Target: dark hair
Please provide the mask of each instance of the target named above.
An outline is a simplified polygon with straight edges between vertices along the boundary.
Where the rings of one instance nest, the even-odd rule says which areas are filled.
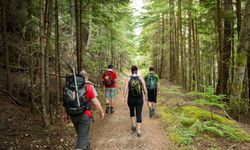
[[[108,64],[108,69],[112,69],[113,67],[113,65],[111,63],[109,66]]]
[[[133,74],[137,74],[138,71],[138,67],[136,65],[132,65],[134,66],[131,66],[131,73]]]
[[[154,71],[154,66],[150,66],[149,69],[150,71]]]

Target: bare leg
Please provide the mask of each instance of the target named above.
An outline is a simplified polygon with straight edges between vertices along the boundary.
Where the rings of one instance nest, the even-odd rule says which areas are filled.
[[[136,123],[136,117],[130,117],[131,121],[131,128],[134,127],[135,127]]]
[[[142,133],[141,130],[141,123],[137,123],[137,136],[140,137]]]

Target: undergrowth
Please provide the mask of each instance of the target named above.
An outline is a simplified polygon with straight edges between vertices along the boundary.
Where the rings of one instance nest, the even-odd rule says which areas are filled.
[[[218,137],[220,138],[224,138],[229,141],[240,142],[250,142],[250,137],[244,130],[239,127],[235,121],[234,121],[213,113],[211,116],[211,112],[195,106],[171,107],[165,106],[161,106],[159,109],[160,114],[166,124],[168,133],[170,140],[179,145],[189,145],[193,144],[195,138],[198,137],[208,136],[212,138]],[[210,138],[205,138],[208,139]]]

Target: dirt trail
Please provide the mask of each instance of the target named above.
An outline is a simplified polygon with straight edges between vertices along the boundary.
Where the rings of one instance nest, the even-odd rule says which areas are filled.
[[[170,149],[170,144],[168,143],[166,133],[161,122],[160,122],[159,118],[154,118],[152,119],[148,117],[148,110],[146,105],[144,104],[142,119],[142,136],[137,138],[136,134],[132,132],[130,128],[129,111],[127,104],[124,103],[122,99],[122,92],[121,90],[123,85],[120,82],[119,86],[118,95],[116,101],[115,113],[106,116],[104,120],[96,119],[94,123],[92,123],[91,130],[91,135],[90,139],[91,145],[91,149],[96,150],[165,150]]]

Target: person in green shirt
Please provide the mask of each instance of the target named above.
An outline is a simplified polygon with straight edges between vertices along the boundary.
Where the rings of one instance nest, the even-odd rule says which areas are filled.
[[[144,79],[146,82],[148,97],[149,114],[150,118],[151,117],[155,114],[155,108],[157,101],[157,95],[161,94],[160,93],[160,87],[159,78],[157,74],[155,73],[154,68],[152,65],[150,68],[149,66],[149,72],[144,78]]]

